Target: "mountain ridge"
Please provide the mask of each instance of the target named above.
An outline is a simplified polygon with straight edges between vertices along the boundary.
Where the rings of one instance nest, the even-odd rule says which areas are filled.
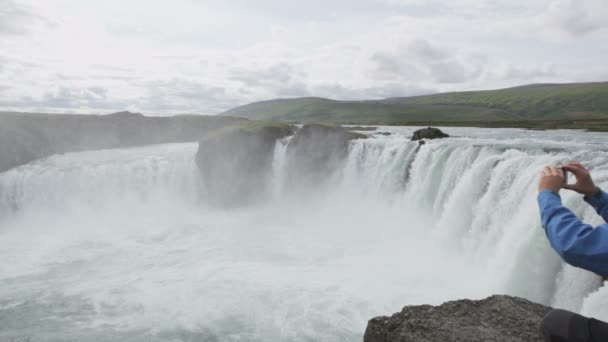
[[[608,82],[590,82],[586,83],[550,83],[528,84],[509,88],[485,90],[441,93],[408,97],[393,97],[375,100],[338,100],[316,97],[305,97],[267,100],[239,106],[219,114],[241,117],[251,119],[290,122],[328,121],[337,123],[370,124],[398,124],[406,122],[442,122],[485,121],[588,120],[608,119]]]

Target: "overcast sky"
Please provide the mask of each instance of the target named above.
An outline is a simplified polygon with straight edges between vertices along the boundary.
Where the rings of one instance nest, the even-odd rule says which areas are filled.
[[[190,113],[214,114],[245,103],[280,97],[318,96],[339,99],[364,99],[415,95],[456,90],[490,89],[539,82],[608,81],[608,0],[313,0],[301,1],[265,0],[0,0],[0,110],[82,113],[107,113],[123,109],[151,114]]]

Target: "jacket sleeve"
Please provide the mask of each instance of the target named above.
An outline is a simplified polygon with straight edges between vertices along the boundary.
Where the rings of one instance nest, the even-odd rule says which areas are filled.
[[[608,276],[608,225],[604,224],[594,228],[591,225],[585,224],[568,209],[562,205],[561,199],[559,195],[547,190],[539,192],[538,199],[541,215],[541,222],[552,247],[566,262],[576,267],[582,268],[604,276]]]
[[[608,193],[600,190],[599,194],[592,196],[584,196],[584,200],[594,208],[599,215],[603,218],[605,222],[608,222]]]

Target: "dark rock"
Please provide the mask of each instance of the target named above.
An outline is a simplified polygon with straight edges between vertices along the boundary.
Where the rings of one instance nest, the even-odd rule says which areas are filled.
[[[481,300],[460,300],[448,302],[438,306],[423,305],[419,306],[407,306],[400,312],[388,317],[376,317],[369,321],[364,337],[364,342],[454,342],[458,341],[477,342],[493,341],[498,342],[543,342],[540,325],[544,316],[551,308],[519,298],[501,295],[497,295]]]
[[[438,128],[428,127],[429,128],[424,128],[416,131],[414,132],[411,141],[415,141],[423,139],[430,139],[445,138],[450,136],[439,129]]]
[[[378,134],[386,136],[392,135],[392,133],[390,132],[379,132]]]
[[[340,167],[345,160],[348,152],[348,141],[352,139],[366,138],[367,136],[359,133],[351,132],[340,126],[317,124],[307,124],[300,128],[290,142],[287,148],[287,166],[288,164],[287,180],[291,186],[296,186],[300,185],[305,187],[316,186],[322,183],[336,170]]]
[[[199,147],[196,157],[196,161],[202,176],[206,196],[213,204],[223,206],[233,206],[247,204],[268,194],[274,150],[277,139],[293,134],[293,127],[283,124],[265,124],[251,123],[251,124],[226,128],[210,134],[199,142]]]

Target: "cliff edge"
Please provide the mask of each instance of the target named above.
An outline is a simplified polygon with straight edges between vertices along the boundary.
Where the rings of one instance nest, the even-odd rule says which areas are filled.
[[[56,154],[89,150],[131,147],[152,144],[198,141],[208,132],[224,127],[238,124],[247,121],[239,118],[190,115],[181,115],[169,117],[148,117],[137,113],[121,112],[108,115],[46,114],[0,112],[0,173],[40,158],[44,158]]]

